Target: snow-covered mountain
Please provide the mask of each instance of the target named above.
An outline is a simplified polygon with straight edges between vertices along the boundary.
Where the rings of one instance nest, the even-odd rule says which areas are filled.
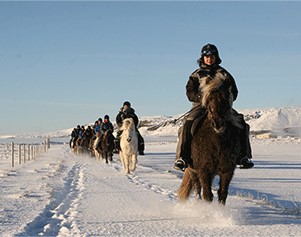
[[[245,119],[250,126],[251,134],[258,134],[267,132],[273,135],[280,136],[296,136],[301,137],[301,107],[287,107],[283,108],[255,109],[239,110],[240,113],[244,114]],[[182,115],[168,116],[144,116],[140,117],[140,131],[143,136],[176,136],[178,129],[182,123]],[[0,138],[24,138],[28,137],[32,138],[47,137],[64,138],[69,136],[73,128],[67,128],[69,129],[54,131],[55,132],[22,134],[14,136],[0,136]]]
[[[260,109],[244,110],[238,111],[244,115],[245,119],[250,126],[251,134],[258,134],[267,132],[277,136],[296,136],[301,137],[301,107],[297,107],[293,108],[282,108]],[[141,117],[141,132],[150,135],[164,135],[173,135],[177,134],[177,129],[182,125],[182,120],[177,120],[181,115],[177,116],[169,117],[166,116],[146,117]]]
[[[301,136],[301,106],[296,108],[276,108],[260,110],[245,110],[240,112],[244,114],[247,122],[250,126],[251,132],[255,133],[259,133],[263,131],[268,131],[275,135],[282,136]]]

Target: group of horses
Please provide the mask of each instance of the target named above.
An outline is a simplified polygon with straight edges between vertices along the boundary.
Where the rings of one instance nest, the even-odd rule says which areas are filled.
[[[111,163],[113,160],[113,153],[118,153],[121,161],[123,165],[124,171],[127,175],[128,174],[135,171],[137,165],[138,147],[138,136],[133,119],[131,118],[125,118],[123,122],[121,129],[122,132],[120,136],[120,150],[115,145],[115,137],[110,129],[105,131],[102,136],[99,134],[87,136],[83,136],[82,138],[77,137],[71,141],[71,148],[73,153],[79,155],[89,155],[93,157],[97,160],[103,160],[107,163]]]
[[[236,167],[236,162],[239,157],[241,147],[239,137],[241,126],[232,109],[232,95],[227,83],[224,83],[223,79],[215,78],[206,87],[203,92],[202,106],[206,109],[206,117],[201,126],[196,126],[191,143],[191,157],[193,164],[185,169],[182,182],[178,191],[178,196],[180,200],[187,200],[194,189],[197,196],[202,199],[209,202],[213,202],[212,183],[215,176],[219,176],[219,188],[217,192],[219,203],[225,205],[228,193],[228,189]],[[137,161],[138,139],[132,119],[124,119],[122,129],[123,131],[120,138],[120,145],[121,149],[119,153],[124,170],[126,174],[134,171],[136,167]],[[112,161],[113,147],[111,144],[110,134],[105,134],[102,143],[103,150],[99,151],[95,147],[97,139],[93,142],[83,141],[83,147],[87,147],[90,152],[96,156],[109,157]]]
[[[105,159],[106,163],[109,163],[109,161],[112,161],[114,146],[114,137],[111,130],[108,130],[103,134],[102,141],[100,141],[101,137],[100,134],[95,134],[86,135],[81,138],[80,137],[76,137],[72,139],[71,144],[72,152],[77,155],[89,155],[96,158],[98,161],[101,158]],[[102,143],[98,146],[97,145],[98,143]]]

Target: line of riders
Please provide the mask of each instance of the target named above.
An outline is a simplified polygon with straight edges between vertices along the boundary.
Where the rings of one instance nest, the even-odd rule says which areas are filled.
[[[186,93],[188,100],[192,102],[192,109],[187,113],[183,120],[183,125],[179,130],[176,157],[173,168],[183,171],[188,167],[193,167],[191,156],[191,143],[193,135],[193,123],[204,121],[207,114],[206,111],[207,108],[202,107],[203,87],[219,76],[223,77],[223,80],[230,84],[232,98],[232,102],[235,101],[238,95],[238,90],[234,79],[230,73],[220,66],[221,60],[217,47],[212,44],[207,44],[201,48],[201,56],[198,60],[199,68],[191,74],[186,85]],[[241,149],[240,156],[237,161],[237,165],[246,169],[252,168],[255,164],[251,161],[252,153],[249,137],[249,133],[250,127],[245,121],[242,114],[240,114],[232,108],[232,114],[236,116],[242,127],[239,137]],[[144,155],[144,141],[138,130],[139,121],[134,109],[131,106],[130,102],[125,101],[116,118],[116,122],[118,127],[117,136],[114,141],[115,145],[115,152],[119,152],[120,148],[119,142],[122,131],[120,129],[122,122],[125,118],[132,118],[135,123],[138,136],[138,149],[140,155]],[[109,119],[109,115],[106,115],[103,122],[100,118],[92,129],[90,126],[85,130],[79,126],[71,134],[72,138],[70,143],[79,137],[83,137],[88,136],[95,140],[96,136],[103,136],[105,130],[110,129],[113,131],[113,126]]]
[[[109,115],[105,115],[103,121],[100,117],[91,128],[90,124],[86,129],[85,126],[81,126],[79,125],[75,128],[73,130],[71,134],[71,139],[69,144],[70,148],[74,148],[77,145],[87,149],[87,151],[93,153],[93,148],[94,142],[96,138],[101,137],[96,145],[95,149],[102,149],[101,145],[105,132],[110,130],[113,137],[114,127],[110,120]],[[139,155],[144,155],[145,146],[143,137],[141,135],[138,129],[139,121],[138,117],[135,112],[135,110],[131,107],[131,103],[129,101],[125,101],[119,111],[116,117],[117,131],[116,137],[114,137],[114,153],[119,153],[120,147],[120,136],[122,133],[121,127],[124,119],[128,118],[132,118],[135,124],[136,130],[138,137],[138,151]]]

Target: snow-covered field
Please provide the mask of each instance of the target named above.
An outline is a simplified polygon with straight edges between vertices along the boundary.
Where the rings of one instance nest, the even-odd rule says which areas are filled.
[[[218,206],[216,199],[216,190],[214,203],[209,204],[198,201],[193,197],[185,204],[177,202],[177,190],[180,185],[182,173],[172,169],[176,145],[176,125],[167,125],[151,131],[141,127],[146,143],[146,156],[138,156],[138,167],[134,174],[125,175],[122,170],[118,155],[114,155],[114,162],[108,165],[86,156],[74,156],[66,144],[57,142],[53,143],[47,153],[41,154],[38,159],[11,168],[9,159],[0,149],[0,224],[0,236],[144,236],[301,236],[301,138],[285,136],[267,139],[258,139],[252,136],[253,159],[255,168],[247,170],[237,169],[231,183],[226,206]],[[295,116],[299,109],[286,113],[287,120],[283,120],[279,111],[275,113],[281,121],[276,130],[276,117],[266,116],[264,111],[256,121],[250,120],[251,130],[256,131],[255,123],[260,124],[259,119],[266,120],[265,130],[269,130],[268,121],[275,125],[273,131],[284,132],[280,127],[291,128],[290,132],[301,125],[300,120]],[[24,141],[40,139],[35,135],[13,137]],[[69,138],[57,138],[53,136],[51,140],[68,141]],[[2,137],[0,144],[13,139]],[[215,179],[215,191],[219,180]],[[290,126],[283,124],[290,120]]]

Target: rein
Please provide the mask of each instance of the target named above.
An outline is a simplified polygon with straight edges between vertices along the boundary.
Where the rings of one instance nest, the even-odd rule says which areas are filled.
[[[199,105],[191,109],[182,115],[177,118],[173,120],[173,123],[177,123],[176,122],[184,117],[190,113],[194,111],[195,111],[201,107],[201,105]]]

